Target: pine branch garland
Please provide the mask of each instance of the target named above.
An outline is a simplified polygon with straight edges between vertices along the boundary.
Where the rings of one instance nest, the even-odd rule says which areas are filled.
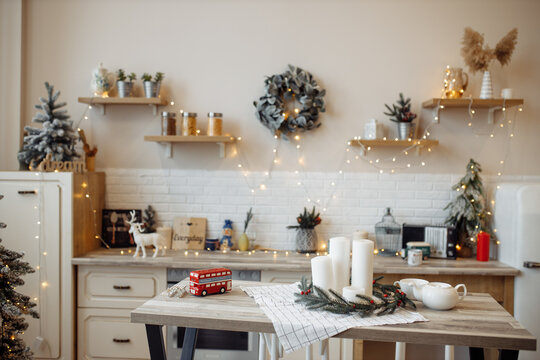
[[[357,295],[358,301],[354,302],[348,301],[335,291],[331,289],[327,291],[316,286],[303,277],[299,285],[298,285],[300,292],[295,294],[296,299],[295,302],[303,305],[310,310],[315,310],[326,311],[337,314],[342,314],[359,313],[362,318],[373,314],[380,316],[393,313],[400,307],[407,307],[416,308],[415,304],[400,290],[399,286],[381,284],[377,282],[383,278],[382,276],[375,279],[373,283],[373,295],[377,300],[371,298],[363,295]]]

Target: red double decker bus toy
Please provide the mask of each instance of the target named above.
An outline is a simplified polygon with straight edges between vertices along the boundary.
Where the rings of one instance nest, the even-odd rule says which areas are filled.
[[[222,294],[232,289],[232,273],[230,269],[222,268],[215,268],[213,269],[199,270],[190,272],[190,293],[197,296],[205,296],[209,294],[221,293]]]

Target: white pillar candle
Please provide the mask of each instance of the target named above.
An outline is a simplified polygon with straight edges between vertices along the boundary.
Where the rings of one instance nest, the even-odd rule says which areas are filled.
[[[366,295],[365,288],[361,288],[356,286],[347,286],[342,288],[342,294],[344,298],[348,301],[353,302],[359,302],[360,299],[355,296],[357,295]]]
[[[366,296],[372,296],[373,268],[373,256],[374,244],[372,240],[360,239],[358,240],[353,240],[352,261],[351,285],[364,288],[366,292]]]
[[[366,239],[368,239],[368,232],[363,230],[359,230],[354,232],[353,233],[353,240]]]
[[[311,259],[312,277],[313,286],[314,285],[326,290],[331,289],[335,289],[333,282],[333,277],[332,260],[330,256],[318,256]]]
[[[332,260],[332,264],[334,280],[333,283],[336,291],[341,291],[342,288],[350,284],[350,262],[351,242],[349,238],[343,237],[330,238],[330,256]]]

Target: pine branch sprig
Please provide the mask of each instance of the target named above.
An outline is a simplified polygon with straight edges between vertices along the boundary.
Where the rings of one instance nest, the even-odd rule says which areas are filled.
[[[298,286],[301,293],[295,293],[295,302],[303,305],[309,310],[317,310],[326,311],[337,314],[344,314],[357,313],[362,317],[368,316],[373,314],[380,316],[393,313],[400,307],[410,307],[416,309],[415,305],[398,286],[381,284],[378,281],[383,278],[382,276],[375,279],[373,283],[373,295],[376,300],[364,295],[357,295],[358,301],[352,302],[345,299],[342,295],[331,289],[327,291],[316,286],[303,277]]]

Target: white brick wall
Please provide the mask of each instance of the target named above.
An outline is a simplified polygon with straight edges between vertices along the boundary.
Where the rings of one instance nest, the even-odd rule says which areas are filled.
[[[350,235],[354,230],[363,229],[373,233],[375,223],[380,221],[385,207],[390,206],[397,222],[436,224],[444,222],[447,213],[442,210],[452,197],[451,187],[463,174],[400,174],[346,173],[342,175],[314,172],[299,174],[292,172],[274,172],[269,180],[263,173],[250,173],[246,179],[240,171],[171,170],[165,169],[103,169],[106,173],[106,208],[142,209],[150,204],[156,209],[159,224],[170,225],[176,216],[205,217],[208,222],[207,237],[219,238],[224,219],[232,219],[237,237],[243,229],[243,221],[249,208],[253,206],[254,218],[249,229],[256,234],[256,243],[262,246],[279,249],[294,249],[295,230],[286,230],[287,225],[296,224],[295,218],[305,206],[311,207],[315,204],[322,213],[323,223],[316,228],[320,239],[324,240],[337,235]],[[538,177],[483,178],[490,193],[495,187],[495,181],[539,181]],[[267,186],[267,190],[260,190],[259,185],[263,182]],[[303,182],[302,186],[297,185],[298,181]]]

